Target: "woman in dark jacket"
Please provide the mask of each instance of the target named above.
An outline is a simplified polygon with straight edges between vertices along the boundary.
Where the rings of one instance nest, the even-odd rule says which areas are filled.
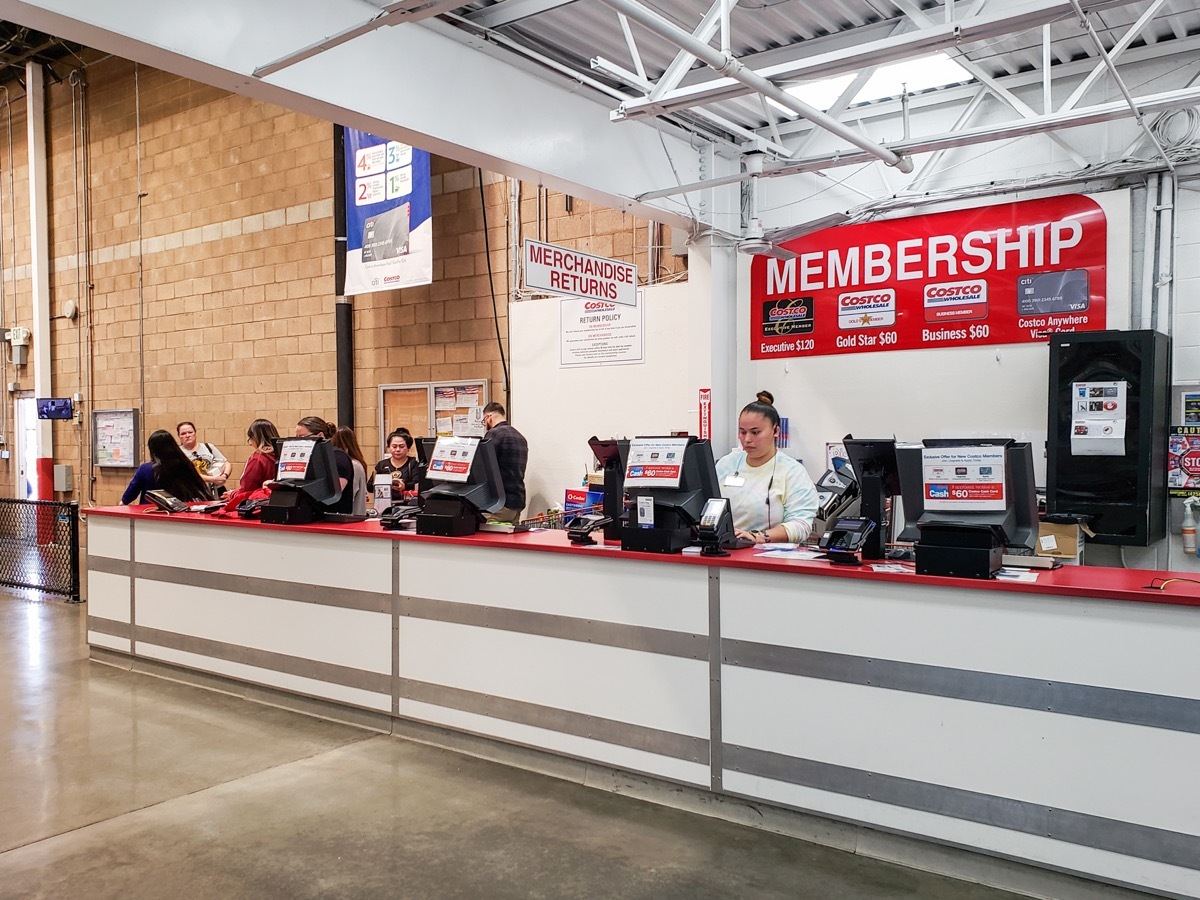
[[[121,504],[145,503],[145,492],[149,490],[162,490],[183,501],[198,501],[210,499],[209,493],[194,464],[183,452],[172,433],[160,429],[150,435],[147,445],[151,461],[139,466],[121,498]]]

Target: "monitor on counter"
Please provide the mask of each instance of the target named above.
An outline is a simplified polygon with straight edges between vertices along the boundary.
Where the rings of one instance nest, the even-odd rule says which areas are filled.
[[[268,508],[264,509],[262,515],[264,521],[279,524],[304,524],[315,520],[338,503],[343,496],[332,445],[325,437],[300,437],[276,438],[273,442],[277,463],[276,475]]]
[[[906,525],[898,540],[919,540],[921,525],[984,527],[992,529],[1001,543],[1010,548],[1036,549],[1039,521],[1035,487],[1032,444],[1008,439],[940,439],[924,441],[922,445],[897,448]]]
[[[624,488],[630,500],[629,523],[622,531],[622,548],[658,552],[677,552],[691,543],[691,532],[699,523],[705,502],[721,495],[711,443],[692,436],[638,437],[630,441],[625,471]]]
[[[494,512],[505,507],[506,497],[494,446],[490,440],[474,437],[440,437],[428,453],[426,477],[431,487],[421,495],[426,504],[430,499],[453,496],[466,501],[481,512]]]

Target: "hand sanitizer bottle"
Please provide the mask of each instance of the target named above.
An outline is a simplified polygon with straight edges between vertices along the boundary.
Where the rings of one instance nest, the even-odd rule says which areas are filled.
[[[1190,497],[1184,501],[1184,516],[1181,527],[1181,531],[1184,553],[1197,556],[1196,521],[1193,515],[1193,507],[1200,502],[1200,498]]]

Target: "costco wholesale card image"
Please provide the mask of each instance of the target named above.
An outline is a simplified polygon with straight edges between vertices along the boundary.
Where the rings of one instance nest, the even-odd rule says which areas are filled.
[[[1045,341],[1052,332],[1102,330],[1107,327],[1106,267],[1108,227],[1102,208],[1088,196],[1070,195],[830,228],[782,244],[794,257],[755,257],[751,265],[751,359],[770,359],[846,353]]]

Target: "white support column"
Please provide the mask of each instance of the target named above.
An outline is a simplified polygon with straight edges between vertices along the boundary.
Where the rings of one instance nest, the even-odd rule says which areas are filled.
[[[47,174],[46,105],[44,70],[39,63],[26,63],[27,140],[30,201],[30,251],[32,304],[33,308],[31,365],[33,369],[35,396],[44,397],[51,395],[52,370],[50,307],[49,219]],[[51,421],[38,420],[37,498],[53,500],[53,442]]]
[[[736,413],[745,402],[737,393],[738,343],[738,252],[727,236],[709,231],[693,240],[689,253],[689,281],[697,306],[697,321],[707,311],[708,332],[705,336],[700,321],[694,323],[691,334],[693,341],[707,337],[709,372],[694,372],[694,378],[701,381],[707,375],[707,383],[696,386],[712,388],[712,445],[718,459],[734,445]],[[740,232],[740,184],[734,183],[704,192],[705,220],[728,232]],[[710,154],[705,167],[713,179],[736,173],[740,167],[739,161]]]

